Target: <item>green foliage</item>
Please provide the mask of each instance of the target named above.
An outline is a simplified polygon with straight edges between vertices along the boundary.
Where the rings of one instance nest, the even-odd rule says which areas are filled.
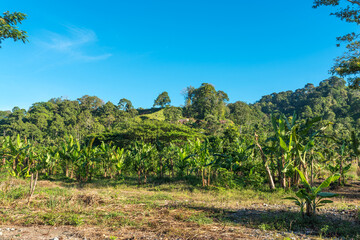
[[[12,140],[10,137],[6,137],[3,141],[2,145],[3,147],[2,156],[6,162],[6,166],[11,176],[18,177],[26,178],[30,176],[30,173],[34,172],[35,166],[35,161],[36,155],[33,146],[26,141],[22,141],[19,135],[17,135],[16,139]]]
[[[131,178],[140,176],[141,181],[171,181],[175,179],[185,179],[193,184],[198,184],[208,187],[215,186],[236,187],[241,186],[262,187],[273,178],[274,186],[279,185],[284,188],[299,186],[300,180],[295,168],[301,169],[306,177],[315,178],[325,174],[324,169],[330,168],[341,173],[344,182],[349,164],[353,157],[357,155],[358,144],[355,126],[360,120],[360,114],[357,110],[360,102],[360,95],[346,87],[344,80],[334,77],[320,83],[318,87],[308,84],[302,89],[264,96],[259,102],[252,104],[237,102],[226,105],[227,95],[221,91],[216,91],[212,85],[204,83],[198,89],[189,87],[186,93],[186,107],[170,107],[135,110],[129,100],[121,99],[118,106],[95,97],[86,95],[74,101],[58,98],[43,102],[34,103],[28,111],[16,107],[11,111],[0,112],[0,132],[5,137],[0,137],[0,154],[4,157],[0,167],[5,168],[17,176],[30,176],[38,171],[41,178],[58,178],[68,181],[77,181],[82,183],[105,178],[126,181]],[[13,147],[17,134],[24,146]],[[343,141],[347,144],[343,155],[339,150]],[[257,142],[262,147],[263,155],[255,147]],[[182,119],[182,113],[196,118]],[[255,130],[258,134],[258,142],[253,138]],[[349,132],[353,132],[351,141]]]
[[[22,23],[22,21],[26,19],[27,15],[23,13],[19,12],[15,12],[11,13],[8,11],[4,13],[3,12],[3,16],[0,16],[0,44],[1,44],[3,40],[10,38],[16,41],[21,40],[24,44],[27,40],[27,32],[22,30],[18,29],[17,25]]]
[[[186,93],[186,104],[185,108],[187,115],[194,117],[198,119],[205,119],[208,115],[212,115],[219,119],[223,119],[225,117],[226,109],[225,102],[229,100],[227,94],[222,91],[216,91],[213,85],[207,83],[203,83],[199,88],[188,87]]]
[[[182,118],[182,109],[178,107],[176,107],[170,106],[172,107],[167,107],[165,108],[163,113],[165,117],[165,120],[171,122],[175,122]]]
[[[134,108],[131,101],[127,99],[124,98],[120,99],[120,100],[118,104],[119,109],[120,109],[127,112],[131,111],[133,108],[134,110]]]
[[[160,106],[162,108],[166,107],[165,106],[170,104],[171,102],[170,98],[167,92],[165,92],[167,91],[163,92],[155,99],[154,104],[153,106],[155,107],[156,106]]]
[[[143,141],[147,143],[154,143],[158,140],[169,143],[173,142],[176,143],[184,143],[190,140],[198,138],[203,139],[204,137],[198,130],[190,128],[186,126],[180,125],[176,125],[165,122],[153,121],[145,121],[138,123],[132,123],[127,125],[127,127],[121,130],[92,136],[96,137],[97,142],[105,141],[103,142],[112,142],[116,145],[122,147],[127,147],[132,143],[136,141]]]
[[[266,116],[255,108],[250,105],[249,105],[244,102],[238,101],[234,103],[230,103],[226,106],[229,108],[229,119],[233,121],[237,125],[241,126],[241,131],[244,131],[248,129],[253,125],[257,123],[259,123],[261,118],[266,118]]]
[[[207,217],[205,213],[195,213],[191,215],[187,220],[187,221],[194,222],[201,226],[202,225],[209,224],[213,223],[213,220],[211,218]]]
[[[320,207],[328,203],[332,203],[332,201],[324,198],[329,198],[337,196],[337,194],[325,192],[322,192],[323,189],[329,187],[330,184],[338,179],[340,176],[339,174],[335,174],[329,177],[324,181],[317,187],[312,187],[307,180],[302,172],[296,168],[295,170],[297,171],[306,189],[301,189],[295,193],[296,197],[288,197],[284,199],[294,200],[295,204],[299,206],[303,218],[305,214],[305,207],[306,209],[306,215],[310,217],[316,214],[316,210]]]
[[[344,140],[343,144],[338,147],[334,146],[334,151],[335,149],[339,150],[337,152],[336,150],[337,156],[333,156],[333,163],[329,163],[328,167],[331,173],[336,174],[334,173],[339,173],[340,175],[339,181],[339,185],[345,185],[346,175],[349,171],[351,167],[351,161],[350,163],[348,162],[352,160],[351,159],[349,155],[348,156],[349,150]]]
[[[57,213],[49,212],[51,213],[47,213],[41,216],[41,218],[44,224],[53,226],[62,225],[69,225],[78,226],[82,224],[83,222],[83,218],[77,214],[75,213],[68,212],[64,213]]]
[[[149,113],[144,113],[140,114],[139,112],[139,115],[135,117],[135,121],[140,122],[140,121],[153,120],[162,121],[166,120],[166,118],[165,114],[166,108],[164,109],[152,109],[152,111],[145,111]],[[143,112],[145,112],[144,110]]]
[[[360,71],[360,62],[359,47],[360,49],[359,34],[357,33],[353,32],[336,38],[339,42],[338,46],[340,46],[340,43],[345,43],[347,51],[343,56],[337,58],[336,62],[331,71],[333,74],[337,74],[342,77],[349,77],[348,80],[352,87],[356,88],[360,88],[360,79],[358,75]],[[348,0],[344,1],[338,0],[315,0],[313,7],[317,8],[321,6],[328,6],[339,7],[335,12],[331,13],[331,15],[335,16],[346,22],[355,24],[360,26],[360,1],[356,0]]]

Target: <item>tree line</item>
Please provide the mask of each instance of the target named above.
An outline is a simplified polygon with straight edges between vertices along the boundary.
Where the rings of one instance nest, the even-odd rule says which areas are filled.
[[[158,174],[162,159],[167,155],[167,161],[172,161],[172,177],[181,175],[185,170],[199,177],[202,170],[210,183],[212,174],[219,176],[224,172],[236,182],[245,182],[253,176],[257,176],[259,185],[268,182],[270,189],[279,186],[287,188],[300,183],[299,175],[294,171],[295,167],[300,170],[312,181],[316,178],[321,177],[325,170],[334,173],[339,172],[342,176],[339,181],[344,185],[346,178],[346,174],[356,156],[357,127],[359,123],[359,93],[346,86],[343,79],[333,77],[323,81],[316,87],[310,84],[299,90],[276,93],[262,97],[259,101],[253,104],[247,104],[243,102],[227,103],[229,99],[226,93],[216,89],[213,85],[205,83],[198,88],[188,87],[185,96],[185,107],[169,106],[170,98],[166,92],[160,94],[154,102],[157,107],[159,103],[161,108],[143,109],[135,109],[130,100],[121,98],[117,106],[110,102],[105,103],[97,97],[87,95],[75,100],[55,98],[45,102],[34,103],[28,111],[16,107],[11,111],[1,111],[0,116],[0,131],[5,151],[13,140],[29,142],[37,149],[48,148],[48,150],[36,150],[44,153],[59,152],[58,146],[71,140],[79,153],[82,146],[87,146],[91,143],[91,149],[96,149],[102,146],[126,152],[144,152],[139,155],[126,155],[131,159],[139,158],[146,162],[150,157],[148,175],[155,177],[163,177],[164,173]],[[187,151],[186,158],[203,163],[197,166],[197,171],[186,169],[180,170],[175,167],[180,158],[174,153],[169,154],[168,149],[178,152]],[[96,177],[114,176],[114,165],[105,170],[103,165],[95,166]],[[61,169],[67,158],[65,153],[58,155],[57,168]],[[151,113],[163,113],[164,120],[147,119]],[[69,178],[68,171],[58,170],[54,173],[63,173]],[[88,180],[92,176],[88,176],[80,181]],[[17,166],[12,159],[11,166]],[[166,172],[170,168],[161,167]],[[139,174],[134,170],[131,174]],[[49,158],[55,160],[55,155]],[[104,171],[108,174],[98,174]]]

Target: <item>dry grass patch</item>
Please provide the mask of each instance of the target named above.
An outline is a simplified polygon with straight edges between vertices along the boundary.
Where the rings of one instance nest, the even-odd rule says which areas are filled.
[[[308,228],[308,223],[304,222],[299,218],[298,209],[289,201],[283,200],[283,197],[292,193],[281,191],[273,192],[263,192],[252,190],[235,190],[215,189],[211,190],[199,189],[185,190],[184,186],[173,185],[158,187],[136,187],[121,185],[122,186],[96,188],[90,184],[81,187],[59,183],[40,181],[32,202],[28,207],[26,203],[27,187],[26,182],[19,182],[21,185],[13,185],[1,193],[0,203],[3,207],[0,211],[0,225],[47,227],[60,227],[70,226],[71,231],[79,232],[92,229],[87,236],[103,239],[113,237],[118,239],[149,236],[149,239],[169,238],[192,239],[256,239],[261,238],[282,239],[286,236],[281,232],[296,231],[300,233],[294,237],[304,237],[303,229]],[[328,221],[328,212],[320,213],[324,217],[313,229],[314,237],[320,234],[334,237],[341,233],[328,230],[321,225],[335,226],[337,220]],[[345,210],[348,202],[355,199],[340,198],[328,207]],[[342,228],[341,234],[346,233],[355,236],[349,227],[339,224]],[[353,218],[346,220],[350,224]]]

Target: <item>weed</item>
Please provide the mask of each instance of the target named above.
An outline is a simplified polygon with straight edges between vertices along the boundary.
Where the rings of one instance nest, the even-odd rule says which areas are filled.
[[[324,235],[326,235],[327,231],[328,233],[329,227],[328,225],[324,225],[320,230],[320,238]]]
[[[83,223],[83,219],[78,215],[73,213],[47,213],[40,217],[42,218],[43,224],[48,225],[53,225],[51,226],[60,225],[69,225],[78,226],[82,224]]]
[[[267,224],[263,223],[264,224],[261,224],[257,227],[260,229],[264,231],[266,230],[270,230],[271,228],[271,226]]]
[[[187,220],[191,222],[195,222],[199,224],[200,225],[208,224],[212,224],[213,222],[213,220],[212,219],[207,217],[205,213],[201,212],[202,213],[196,213],[190,216]]]
[[[121,217],[125,216],[125,214],[121,212],[110,212],[104,216],[104,218],[109,219]]]
[[[60,205],[61,204],[61,200],[59,200],[59,198],[54,196],[50,196],[46,201],[46,206],[51,209],[53,209]]]
[[[173,198],[173,197],[167,194],[162,193],[158,193],[156,194],[155,194],[150,197],[149,198],[149,199],[154,200],[172,200]]]
[[[70,194],[69,190],[64,188],[54,187],[56,188],[45,188],[39,189],[39,193],[44,193],[49,196],[69,196]]]

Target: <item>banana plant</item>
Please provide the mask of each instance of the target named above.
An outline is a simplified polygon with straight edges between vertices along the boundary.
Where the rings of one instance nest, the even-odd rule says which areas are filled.
[[[91,180],[95,170],[95,166],[98,160],[98,150],[96,147],[92,147],[95,140],[95,138],[93,138],[88,144],[88,145],[82,147],[80,152],[73,151],[76,155],[77,156],[79,152],[80,154],[75,163],[76,169],[76,175],[77,179],[80,183],[85,182]]]
[[[105,179],[109,174],[112,176],[111,171],[112,173],[112,168],[115,166],[116,162],[116,157],[115,159],[116,151],[116,146],[112,146],[111,143],[107,144],[106,145],[103,141],[99,147],[99,151],[101,164],[103,166],[101,166],[104,172],[103,175]]]
[[[275,148],[280,147],[279,151],[280,155],[278,158],[277,165],[279,176],[280,183],[283,188],[287,187],[286,186],[286,177],[285,175],[288,169],[288,167],[294,164],[292,160],[294,159],[295,150],[296,144],[295,146],[296,130],[297,126],[296,117],[295,112],[291,119],[291,122],[289,122],[287,117],[282,114],[278,119],[272,113],[271,119],[273,127],[275,134],[275,136],[269,139],[273,142],[278,143],[277,146],[272,146],[272,149],[277,149]]]
[[[228,149],[224,155],[225,156],[226,155],[221,162],[220,167],[226,169],[231,172],[239,175],[242,174],[241,171],[241,167],[243,163],[243,162],[252,157],[254,153],[253,146],[251,142],[245,142],[246,139],[242,139],[236,138],[228,147]]]
[[[127,152],[125,152],[124,148],[117,148],[114,154],[114,159],[115,163],[116,173],[118,175],[120,175],[124,167],[124,161],[127,154]]]
[[[345,185],[346,173],[350,170],[352,163],[351,165],[351,161],[349,164],[346,164],[346,159],[347,161],[348,157],[346,153],[347,149],[345,143],[345,141],[343,141],[343,143],[340,148],[339,151],[338,153],[337,151],[338,156],[335,160],[335,164],[334,165],[330,164],[328,165],[329,169],[333,174],[338,173],[340,174],[340,178],[338,180],[338,185]]]
[[[217,160],[216,156],[219,155],[210,150],[208,139],[203,142],[201,142],[198,138],[195,142],[190,142],[190,145],[194,152],[190,155],[189,156],[192,160],[191,165],[195,167],[195,169],[199,172],[200,172],[202,180],[202,186],[210,186],[211,180],[211,175],[212,167],[216,161]]]
[[[34,146],[28,141],[24,138],[23,142],[18,134],[16,138],[13,142],[9,136],[5,139],[8,150],[2,157],[7,159],[8,166],[8,170],[11,176],[16,177],[26,178],[31,177],[30,184],[28,203],[29,205],[34,192],[38,178],[38,173],[41,169],[42,165],[39,162],[39,158],[38,154],[35,150]]]
[[[26,139],[23,141],[21,140],[19,135],[18,134],[15,140],[16,141],[12,141],[10,137],[6,138],[8,149],[7,153],[3,156],[8,159],[7,163],[8,167],[8,170],[11,176],[25,178],[30,177],[30,168],[32,163],[30,157],[30,155],[33,149]]]
[[[329,177],[317,187],[312,187],[307,180],[304,175],[299,169],[295,168],[299,175],[305,188],[300,189],[295,193],[296,197],[287,197],[284,199],[294,200],[295,204],[299,206],[302,217],[305,217],[305,209],[306,211],[306,216],[310,217],[315,215],[318,208],[326,204],[334,202],[325,198],[331,198],[337,196],[337,194],[333,193],[326,192],[322,192],[323,189],[329,187],[330,184],[338,179],[340,176],[339,174],[335,174]]]
[[[74,164],[78,159],[79,158],[80,144],[76,139],[74,139],[72,135],[68,135],[70,136],[65,136],[64,140],[60,145],[58,152],[61,159],[61,164],[63,167],[64,172],[66,177],[68,177],[72,178]],[[71,170],[71,175],[70,173]]]
[[[167,167],[166,160],[167,156],[168,158],[166,151],[163,150],[166,149],[165,144],[161,141],[159,139],[157,135],[157,137],[154,146],[159,154],[158,155],[158,159],[156,168],[156,172],[158,177],[163,178],[164,174],[166,174]]]
[[[162,152],[163,152],[164,159],[166,160],[165,163],[166,167],[169,171],[169,175],[170,177],[170,172],[173,179],[175,176],[175,171],[178,166],[179,168],[178,160],[180,160],[176,157],[180,156],[177,154],[179,153],[178,150],[179,149],[175,144],[171,143],[170,144],[170,145],[164,148]],[[186,159],[183,163],[186,165]],[[181,168],[185,167],[186,169],[186,166],[180,166]],[[185,169],[183,169],[179,171],[183,171]]]
[[[135,142],[131,149],[131,153],[128,157],[130,158],[128,162],[131,162],[132,168],[136,173],[137,171],[138,179],[139,186],[142,182],[142,176],[144,176],[144,180],[143,183],[147,184],[147,175],[150,170],[154,167],[154,155],[156,151],[152,145],[151,144],[147,144],[143,142]]]
[[[50,150],[46,148],[41,150],[37,149],[35,150],[32,146],[29,156],[29,165],[30,171],[29,169],[30,177],[30,185],[28,201],[28,206],[30,203],[32,198],[35,191],[38,179],[39,173],[40,172],[47,169],[51,163],[51,155],[48,151]]]
[[[190,151],[188,143],[184,148],[177,148],[176,155],[176,166],[179,170],[179,175],[181,178],[184,174],[186,169],[187,170],[189,170],[190,162],[190,157],[191,159]],[[189,175],[189,172],[187,171],[187,175]]]
[[[322,120],[321,117],[316,117],[311,119],[307,119],[303,124],[297,120],[296,113],[289,119],[282,114],[278,120],[272,115],[272,122],[275,132],[275,136],[279,141],[279,145],[282,150],[281,160],[278,164],[280,169],[282,169],[282,186],[285,187],[285,173],[295,167],[303,169],[305,177],[308,178],[307,170],[309,163],[311,166],[311,170],[313,170],[313,163],[314,157],[310,157],[318,152],[313,149],[316,147],[315,139],[319,137],[320,133],[324,131],[332,122],[325,123],[320,129],[315,129],[314,125]],[[311,179],[313,179],[313,171],[311,172]]]
[[[0,168],[5,168],[7,161],[6,162],[7,158],[7,157],[9,150],[9,143],[8,138],[10,137],[5,137],[7,138],[2,138],[0,144],[1,144],[0,147],[0,157],[1,163]]]
[[[40,148],[36,149],[38,161],[38,164],[44,172],[46,177],[50,177],[52,173],[53,168],[55,168],[56,167],[57,161],[59,158],[59,153],[56,151],[55,151],[49,147],[45,148],[44,146],[44,148]]]

